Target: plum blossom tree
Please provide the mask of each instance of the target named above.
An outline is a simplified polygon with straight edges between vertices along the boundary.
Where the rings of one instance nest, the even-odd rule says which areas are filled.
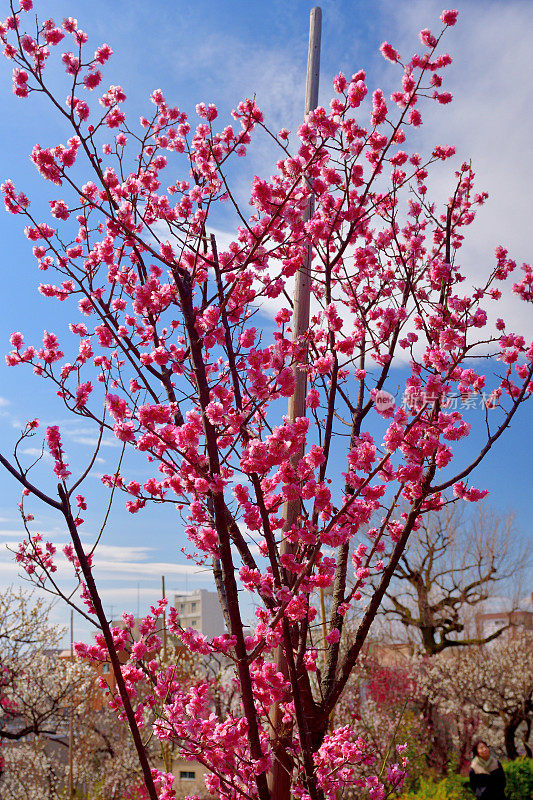
[[[136,753],[127,731],[111,709],[102,708],[102,696],[97,684],[97,674],[91,664],[59,655],[64,629],[50,623],[50,605],[31,592],[9,587],[0,594],[0,795],[3,800],[23,800],[29,797],[40,797],[44,800],[60,800],[65,797],[69,767],[67,755],[69,726],[72,720],[74,761],[73,766],[73,788],[79,792],[83,786],[94,798],[101,797],[107,800],[143,800],[143,793],[135,791],[142,785],[142,775]],[[178,658],[172,663],[182,685],[192,682],[193,665]],[[152,743],[149,754],[160,757],[160,744]]]
[[[58,658],[57,653],[46,653],[35,651],[25,663],[19,665],[16,677],[6,689],[4,699],[8,704],[8,714],[4,715],[5,728],[0,733],[2,740],[2,768],[0,772],[0,793],[3,798],[26,797],[31,795],[29,787],[35,795],[55,800],[64,788],[67,769],[67,744],[70,714],[77,713],[82,719],[88,708],[87,703],[80,702],[80,698],[87,697],[95,683],[94,671],[89,664]],[[64,751],[64,756],[58,759],[58,749]],[[73,713],[73,703],[78,706]]]
[[[19,0],[0,27],[6,57],[13,61],[14,93],[22,98],[43,94],[69,131],[65,144],[33,147],[32,162],[54,190],[48,221],[36,219],[28,197],[8,179],[1,185],[7,210],[23,217],[39,270],[56,272],[58,281],[39,284],[43,296],[77,305],[69,339],[46,331],[41,345],[25,345],[22,333],[12,334],[8,365],[27,365],[57,390],[69,411],[147,457],[145,481],[130,479],[125,464],[102,479],[112,492],[124,495],[129,513],[147,513],[153,503],[176,504],[185,517],[192,558],[212,566],[228,631],[211,639],[181,628],[175,609],[168,614],[169,629],[194,653],[223,653],[233,664],[241,705],[222,722],[214,714],[208,682],[185,688],[155,656],[161,643],[154,632],[164,604],[154,607],[141,626],[141,639],[131,644],[124,629],[109,628],[92,570],[94,552],[84,549],[79,533],[88,499],[81,488],[97,454],[80,475],[72,475],[58,426],[48,426],[45,437],[59,483],[55,496],[36,486],[18,456],[0,461],[24,488],[21,509],[28,531],[16,558],[32,577],[55,587],[55,543],[44,541],[32,523],[27,498],[38,499],[61,514],[72,541],[63,550],[82,586],[79,609],[98,629],[95,645],[77,648],[90,660],[110,660],[118,688],[112,702],[131,730],[150,800],[171,798],[173,775],[150,764],[142,738],[146,710],[158,713],[152,732],[207,768],[206,787],[219,798],[331,800],[349,786],[377,800],[402,784],[406,761],[392,759],[386,772],[361,775],[360,765],[371,766],[376,757],[350,724],[330,728],[329,720],[347,684],[408,539],[426,513],[439,509],[449,488],[457,501],[476,501],[486,493],[470,484],[470,475],[497,441],[532,390],[533,346],[499,320],[495,330],[488,325],[487,307],[501,296],[501,284],[517,266],[501,246],[483,284],[469,286],[458,259],[465,231],[487,195],[474,192],[471,165],[458,167],[451,197],[429,200],[426,179],[433,164],[453,157],[454,147],[439,144],[424,156],[408,145],[408,136],[421,125],[424,102],[450,103],[442,75],[451,57],[440,51],[441,35],[456,22],[457,11],[443,11],[441,33],[420,32],[422,51],[406,61],[386,42],[381,52],[402,74],[390,101],[376,88],[368,118],[363,113],[368,91],[365,72],[336,76],[330,108],[314,108],[291,141],[288,130],[270,131],[254,100],[243,100],[232,113],[234,125],[219,124],[216,107],[200,102],[195,124],[158,89],[151,94],[152,110],[138,125],[125,121],[125,90],[115,84],[102,91],[102,68],[113,52],[106,43],[88,52],[86,35],[73,17],[23,30],[33,0]],[[232,164],[263,130],[280,150],[275,175],[252,180],[250,216],[241,206],[232,182]],[[455,392],[484,395],[483,442],[467,459],[452,448],[469,435],[471,426],[449,403]],[[311,315],[304,332],[293,331],[293,280],[305,275],[311,282]],[[344,617],[372,575],[380,576],[370,599],[359,607],[360,624],[350,646],[341,650]],[[221,202],[233,211],[236,228],[231,242],[222,248],[209,227]],[[398,384],[395,363],[407,365],[406,389],[417,401],[397,406],[387,388]],[[254,596],[258,624],[249,636],[244,629],[239,584]],[[65,67],[68,90],[61,96],[47,79],[54,52]],[[304,375],[306,414],[280,410]],[[276,300],[280,306],[269,329],[252,325],[259,309]],[[528,265],[513,288],[526,302],[532,299],[533,273]],[[333,596],[327,617],[319,619],[317,594],[330,586]],[[25,427],[22,439],[38,434],[37,419]]]

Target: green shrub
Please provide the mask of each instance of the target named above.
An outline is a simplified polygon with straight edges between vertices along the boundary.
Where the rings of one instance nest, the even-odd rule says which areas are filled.
[[[508,800],[530,800],[533,796],[533,760],[526,758],[520,758],[513,761],[503,763],[507,781],[506,788],[506,793]]]
[[[401,796],[400,800],[473,800],[473,794],[469,788],[468,778],[450,772],[445,778],[420,777],[417,788],[406,792]],[[533,800],[533,760],[526,758],[521,758],[514,761],[504,762],[503,766],[506,776],[506,794],[507,800]]]
[[[419,787],[416,791],[410,791],[402,795],[401,800],[472,800],[473,796],[468,787],[468,783],[462,776],[451,774],[444,778],[439,780],[429,778],[421,777]]]

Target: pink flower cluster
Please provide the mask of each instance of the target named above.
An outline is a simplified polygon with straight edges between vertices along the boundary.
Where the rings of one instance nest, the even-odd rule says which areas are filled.
[[[46,430],[46,438],[49,450],[55,462],[54,467],[55,474],[62,480],[66,480],[71,473],[68,469],[68,464],[64,459],[64,454],[61,443],[61,438],[59,428],[58,426],[49,426]]]
[[[52,542],[48,541],[43,543],[42,534],[36,533],[28,536],[26,540],[20,542],[15,556],[17,563],[21,564],[28,576],[35,576],[40,583],[44,583],[49,575],[57,571],[57,567],[54,561],[54,556],[56,552],[56,548]],[[27,515],[25,521],[30,521],[30,515]]]

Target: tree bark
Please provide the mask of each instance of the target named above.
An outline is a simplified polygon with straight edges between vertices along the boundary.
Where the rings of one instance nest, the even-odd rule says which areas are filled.
[[[523,715],[516,712],[511,717],[505,721],[504,732],[504,739],[506,754],[510,760],[515,760],[520,756],[516,744],[516,732],[519,726],[524,719]]]

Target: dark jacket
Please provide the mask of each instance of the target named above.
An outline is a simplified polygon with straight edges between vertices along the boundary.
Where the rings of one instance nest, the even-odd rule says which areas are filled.
[[[471,768],[469,773],[470,787],[478,800],[505,800],[505,792],[504,792],[506,781],[505,774],[499,761],[496,768],[489,773],[480,773]]]

